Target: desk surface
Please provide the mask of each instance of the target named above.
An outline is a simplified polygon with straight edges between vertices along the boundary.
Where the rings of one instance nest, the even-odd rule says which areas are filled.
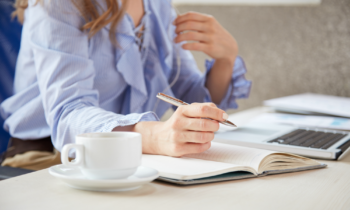
[[[59,209],[82,209],[86,210],[93,209],[174,209],[350,209],[350,154],[341,161],[320,161],[328,164],[328,168],[315,170],[241,180],[182,187],[157,181],[145,185],[135,191],[110,193],[83,191],[72,189],[49,174],[47,169],[6,180],[0,182],[0,209],[6,210],[15,209],[46,209],[50,210]],[[250,118],[264,111],[264,108],[257,108],[238,113],[233,115],[235,123],[242,125]]]

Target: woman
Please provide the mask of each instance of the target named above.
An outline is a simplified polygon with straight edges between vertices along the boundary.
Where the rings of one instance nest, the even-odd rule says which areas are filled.
[[[169,1],[161,0],[132,0],[126,1],[98,0],[49,0],[38,3],[34,0],[29,0],[24,19],[21,48],[16,67],[15,94],[1,104],[1,114],[6,119],[4,126],[11,134],[13,148],[40,148],[33,145],[40,141],[52,144],[59,151],[65,144],[73,142],[77,134],[91,132],[130,131],[141,132],[143,139],[143,153],[177,156],[205,151],[210,147],[210,143],[219,127],[219,122],[203,119],[209,117],[222,122],[228,115],[222,110],[237,107],[235,99],[247,97],[250,89],[250,83],[243,78],[246,71],[242,58],[237,57],[238,49],[234,38],[211,16],[192,12],[177,16]],[[159,119],[171,105],[156,100],[156,93],[162,92],[193,104],[177,108],[171,118],[163,123]],[[206,63],[207,72],[201,75],[189,50],[202,51],[214,59]],[[13,160],[28,153],[28,149],[17,149],[17,153],[8,151],[3,165],[26,167],[18,161],[13,165]],[[48,152],[53,148],[35,149]],[[194,103],[194,102],[212,102],[215,103]]]

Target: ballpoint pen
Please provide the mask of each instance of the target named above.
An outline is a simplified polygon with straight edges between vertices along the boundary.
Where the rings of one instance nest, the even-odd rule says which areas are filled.
[[[175,106],[188,105],[190,105],[189,104],[185,102],[175,98],[162,93],[158,93],[156,97],[162,100]],[[223,121],[218,121],[218,122],[227,126],[236,127],[238,127],[235,124],[227,120]],[[202,119],[208,119],[213,120],[215,119],[208,118],[204,118]],[[216,119],[215,121],[217,121]]]

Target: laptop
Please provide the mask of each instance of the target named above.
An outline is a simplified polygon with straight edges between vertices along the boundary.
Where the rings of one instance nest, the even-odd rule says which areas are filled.
[[[223,143],[263,149],[291,153],[307,157],[323,159],[338,160],[345,156],[350,150],[350,132],[323,129],[303,127],[293,125],[273,124],[265,124],[253,122],[240,127],[234,130],[216,133],[214,141]]]

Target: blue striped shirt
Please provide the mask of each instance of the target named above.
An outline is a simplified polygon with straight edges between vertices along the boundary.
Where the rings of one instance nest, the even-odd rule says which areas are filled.
[[[190,52],[182,49],[172,41],[175,36],[175,27],[171,24],[176,15],[169,1],[159,0],[144,0],[145,15],[142,20],[144,26],[143,39],[141,43],[135,35],[138,29],[134,25],[129,15],[124,15],[117,28],[116,39],[119,46],[115,48],[109,38],[110,24],[103,28],[93,37],[89,38],[87,33],[80,30],[85,22],[71,1],[47,0],[44,5],[35,4],[35,0],[30,0],[28,8],[25,12],[25,22],[23,26],[21,46],[16,68],[14,95],[6,100],[1,105],[1,115],[5,119],[4,128],[14,137],[29,140],[51,136],[54,145],[59,151],[65,144],[74,142],[77,134],[92,132],[107,132],[118,126],[131,125],[141,121],[157,121],[171,105],[160,101],[154,113],[153,110],[157,101],[156,94],[164,90],[173,80],[176,74],[177,66],[177,55],[175,48],[179,49],[179,56],[181,60],[180,75],[174,86],[165,93],[190,103],[195,102],[207,102],[211,101],[210,95],[205,86],[206,75],[210,70],[214,61],[206,61],[207,72],[203,75],[199,70]],[[251,83],[245,79],[246,68],[242,59],[237,57],[234,68],[231,84],[224,99],[218,106],[223,109],[237,108],[236,99],[248,97]]]

